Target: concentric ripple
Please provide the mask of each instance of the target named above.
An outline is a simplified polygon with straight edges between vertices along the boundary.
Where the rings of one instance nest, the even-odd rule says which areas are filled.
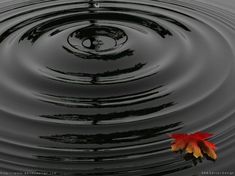
[[[172,0],[105,0],[99,1],[69,0],[12,0],[0,2],[0,141],[0,171],[17,172],[45,173],[52,175],[134,176],[179,175],[197,175],[204,171],[233,171],[234,158],[229,158],[233,152],[235,126],[234,120],[235,102],[235,54],[234,50],[235,46],[235,15],[221,8],[194,0],[190,1]],[[174,132],[194,132],[197,131],[208,131],[216,134],[212,140],[217,144],[219,160],[215,163],[205,162],[194,168],[190,161],[185,161],[178,155],[174,155],[170,150],[170,141],[167,134]]]

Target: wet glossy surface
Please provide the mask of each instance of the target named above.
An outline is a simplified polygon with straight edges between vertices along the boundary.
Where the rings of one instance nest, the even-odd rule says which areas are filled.
[[[204,171],[234,171],[234,146],[235,76],[235,16],[232,11],[233,7],[222,6],[208,1],[204,3],[196,1],[161,0],[157,1],[146,0],[104,1],[53,0],[17,1],[0,1],[0,170],[10,172],[34,171],[51,172],[61,175],[98,176],[103,175],[112,176],[200,175]],[[218,147],[218,160],[214,162],[205,160],[196,166],[190,161],[185,161],[182,156],[170,152],[170,140],[168,134],[181,132],[192,133],[196,131],[214,132],[215,136],[211,139]]]

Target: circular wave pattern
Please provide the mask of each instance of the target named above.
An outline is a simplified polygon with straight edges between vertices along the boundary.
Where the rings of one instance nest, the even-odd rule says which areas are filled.
[[[235,24],[231,13],[213,6],[195,1],[184,1],[169,0],[153,1],[149,0],[139,1],[113,1],[109,0],[99,1],[86,1],[44,0],[32,1],[21,0],[0,3],[0,111],[0,170],[13,171],[27,171],[52,172],[61,175],[123,175],[127,176],[135,175],[142,176],[197,173],[208,168],[225,170],[231,168],[233,161],[227,159],[234,151],[231,146],[234,142],[234,113],[235,97],[233,96],[235,72],[234,34]],[[196,168],[192,167],[192,163],[184,160],[170,152],[170,143],[167,134],[174,132],[190,132],[206,130],[216,134],[212,140],[219,146],[218,152],[221,159],[215,164],[205,162]]]

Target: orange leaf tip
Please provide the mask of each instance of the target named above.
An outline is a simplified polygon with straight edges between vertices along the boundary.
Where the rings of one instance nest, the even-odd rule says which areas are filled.
[[[206,140],[212,136],[212,134],[208,133],[196,132],[198,133],[188,134],[172,134],[170,137],[174,139],[173,143],[171,145],[171,151],[175,152],[180,151],[184,151],[191,154],[196,158],[203,158],[204,155],[206,155],[210,158],[214,160],[218,159],[217,158],[217,155],[215,151],[216,147],[215,144],[212,143]]]

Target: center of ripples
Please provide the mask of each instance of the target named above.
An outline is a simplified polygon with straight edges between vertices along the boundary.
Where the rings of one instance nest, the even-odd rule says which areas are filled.
[[[76,31],[69,35],[68,41],[72,47],[84,51],[95,53],[103,52],[113,50],[116,48],[120,47],[127,41],[127,37],[125,33],[120,29],[114,27],[102,26],[93,25],[93,26],[86,27]]]

